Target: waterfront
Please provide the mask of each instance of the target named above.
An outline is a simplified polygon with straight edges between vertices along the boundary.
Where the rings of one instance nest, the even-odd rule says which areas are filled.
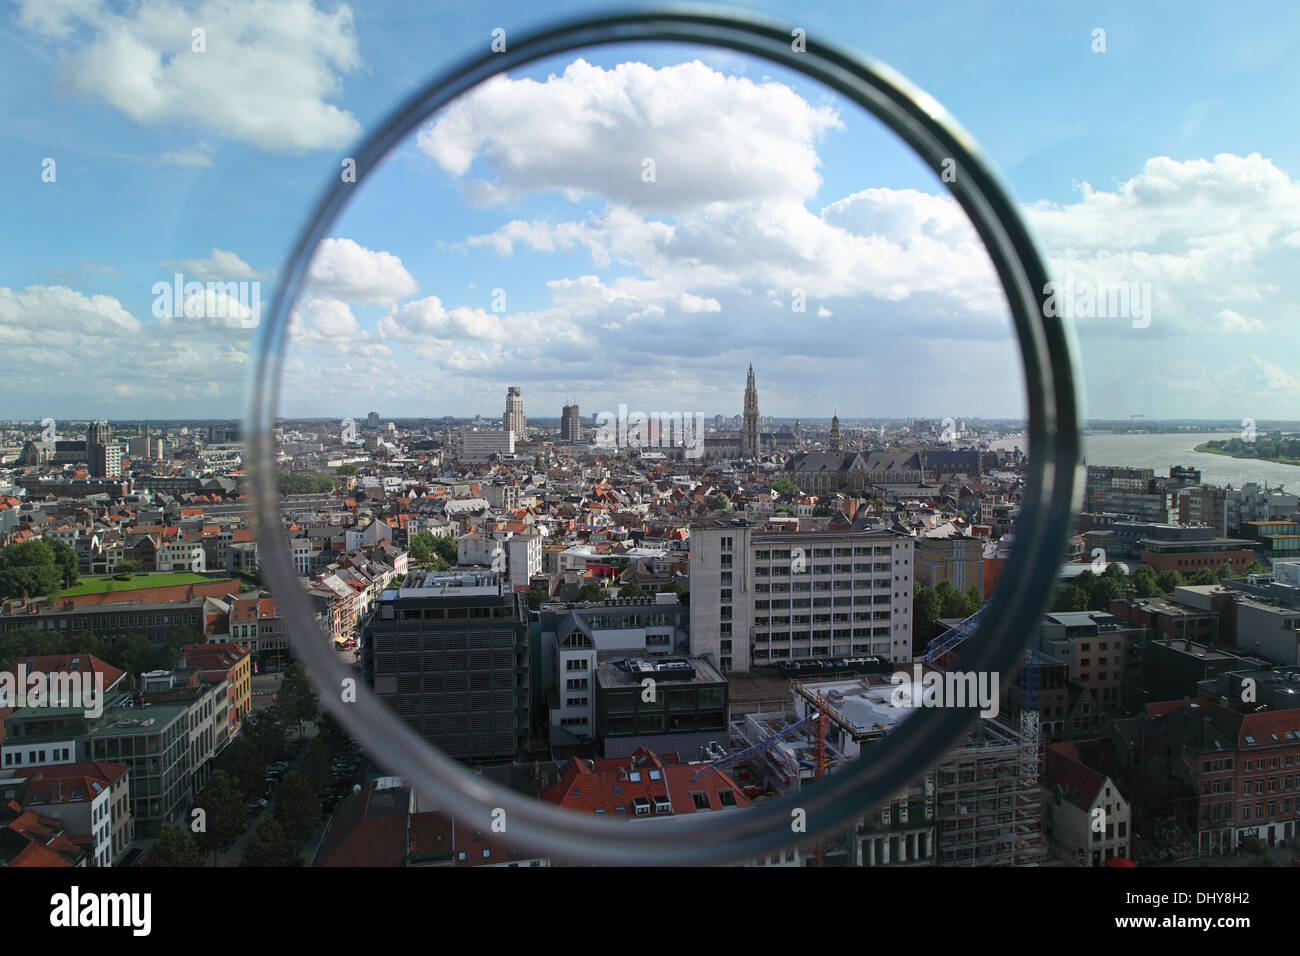
[[[1300,489],[1300,467],[1269,462],[1236,458],[1195,451],[1194,446],[1207,441],[1235,437],[1232,433],[1217,433],[1117,434],[1098,433],[1084,436],[1084,453],[1087,464],[1154,468],[1157,474],[1167,475],[1170,465],[1190,465],[1201,470],[1203,481],[1210,484],[1238,487],[1247,482],[1256,481],[1273,487],[1284,484],[1289,491]],[[1024,439],[1012,439],[994,443],[994,447],[1025,447]]]

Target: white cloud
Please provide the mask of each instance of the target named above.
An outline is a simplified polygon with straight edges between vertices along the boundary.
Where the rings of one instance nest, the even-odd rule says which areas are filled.
[[[235,253],[214,247],[207,258],[172,260],[163,263],[163,267],[173,269],[182,273],[186,281],[192,280],[205,281],[257,280],[266,278],[269,273],[261,273],[254,269]]]
[[[776,197],[804,200],[822,185],[815,143],[825,131],[842,125],[834,109],[813,106],[784,84],[727,76],[697,61],[656,69],[642,63],[623,63],[608,71],[579,59],[545,82],[496,76],[460,99],[418,134],[419,147],[456,178],[473,173],[478,158],[494,178],[473,178],[466,183],[466,197],[479,206],[505,201],[529,193],[555,190],[570,199],[595,194],[636,209],[678,209],[702,203]]]
[[[418,292],[417,283],[397,256],[385,251],[372,251],[347,238],[327,238],[320,243],[310,265],[306,295],[340,299],[349,303],[385,305]]]
[[[136,333],[140,328],[140,321],[125,310],[117,299],[106,295],[86,295],[66,287],[36,285],[20,290],[0,286],[0,341],[35,346],[62,344],[76,336],[107,337]]]
[[[251,143],[271,151],[294,151],[338,147],[358,137],[361,128],[354,115],[327,101],[340,93],[342,75],[362,65],[350,7],[340,3],[331,13],[316,8],[310,0],[205,0],[192,10],[172,0],[153,0],[120,10],[120,5],[95,0],[73,3],[62,0],[19,0],[18,24],[63,46],[66,55],[61,64],[64,83],[73,91],[106,102],[141,124],[191,123],[232,139]],[[205,30],[205,51],[193,50],[193,30]]]

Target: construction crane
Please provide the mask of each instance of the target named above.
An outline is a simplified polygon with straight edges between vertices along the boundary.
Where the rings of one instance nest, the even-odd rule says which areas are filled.
[[[825,775],[827,766],[826,745],[825,737],[827,724],[829,719],[829,709],[825,696],[822,692],[818,692],[816,696],[817,707],[815,712],[818,717],[815,740],[815,757],[814,780],[821,780]],[[824,864],[824,838],[818,838],[815,855],[815,866],[820,869]]]
[[[820,717],[820,711],[810,711],[806,716],[784,727],[755,744],[702,766],[694,772],[690,780],[694,782],[705,773],[714,770],[720,770],[770,749],[780,739],[800,729]]]
[[[717,771],[770,750],[781,739],[815,722],[814,741],[814,780],[820,780],[825,776],[829,763],[826,745],[826,726],[830,718],[829,705],[824,694],[818,692],[815,704],[804,717],[787,725],[753,745],[703,765],[693,773],[689,781],[693,783],[707,772]],[[815,853],[815,866],[822,867],[824,858],[824,843],[819,838]]]
[[[955,649],[974,633],[977,628],[988,605],[987,601],[970,616],[952,627],[929,644],[921,659],[924,663],[934,663]]]

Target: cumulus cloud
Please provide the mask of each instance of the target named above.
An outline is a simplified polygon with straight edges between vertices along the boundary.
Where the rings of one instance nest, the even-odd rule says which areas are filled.
[[[187,281],[191,279],[202,281],[256,280],[266,278],[269,273],[258,272],[235,253],[214,247],[208,257],[167,261],[163,263],[163,268],[169,268],[182,273]]]
[[[140,329],[140,321],[124,309],[116,298],[100,294],[88,296],[64,286],[35,285],[21,290],[0,287],[0,340],[10,343],[36,346],[65,342],[72,336],[106,337],[134,333]]]
[[[580,59],[544,82],[496,76],[454,103],[418,135],[419,148],[449,173],[466,180],[466,196],[477,205],[489,205],[552,189],[571,199],[594,194],[637,209],[678,209],[705,202],[780,197],[803,200],[822,185],[815,143],[827,130],[843,126],[833,108],[813,105],[783,84],[724,75],[698,61],[659,68],[628,62],[607,70]]]
[[[307,283],[308,294],[312,296],[339,299],[349,303],[386,305],[416,293],[419,289],[415,280],[403,265],[400,258],[387,251],[373,251],[348,238],[327,238],[320,243],[311,262]]]
[[[167,407],[179,413],[198,416],[218,406],[233,409],[242,393],[251,332],[239,325],[235,302],[227,303],[231,310],[230,322],[137,318],[114,297],[101,294],[87,295],[67,287],[34,285],[18,290],[0,287],[0,353],[12,374],[0,375],[0,402],[26,415],[63,417],[88,415],[87,401],[93,401],[95,414],[139,414],[143,408]],[[202,308],[215,310],[218,303],[203,298]],[[39,375],[40,389],[33,389],[33,374]]]
[[[1121,282],[1150,282],[1154,302],[1150,334],[1158,338],[1188,334],[1241,335],[1268,329],[1267,312],[1289,307],[1299,289],[1283,294],[1278,280],[1295,275],[1292,239],[1300,225],[1300,184],[1258,153],[1245,156],[1221,154],[1212,159],[1177,161],[1164,156],[1148,159],[1140,173],[1107,193],[1081,183],[1078,202],[1062,204],[1043,202],[1031,204],[1025,213],[1047,249],[1052,269],[1060,277],[1099,285]],[[1123,324],[1095,322],[1090,329],[1093,335],[1126,335]]]
[[[329,101],[341,92],[341,76],[362,65],[350,7],[342,3],[327,13],[308,0],[206,0],[192,9],[171,0],[157,0],[125,7],[100,0],[19,0],[18,24],[63,48],[62,79],[68,88],[89,98],[102,100],[141,124],[191,123],[231,139],[251,143],[270,151],[297,151],[336,147],[354,140],[361,131],[356,117]],[[194,30],[203,30],[203,52],[196,51]],[[196,162],[197,154],[169,154],[172,164],[183,157]]]

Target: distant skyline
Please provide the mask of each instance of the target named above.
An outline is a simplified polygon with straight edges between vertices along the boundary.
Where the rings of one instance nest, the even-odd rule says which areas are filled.
[[[345,417],[355,405],[420,414],[491,415],[507,384],[522,385],[527,407],[559,408],[574,391],[587,413],[618,406],[739,413],[745,365],[754,362],[764,416],[1023,417],[1020,357],[988,261],[936,175],[852,106],[795,74],[723,51],[676,45],[621,45],[537,64],[479,87],[401,146],[360,187],[313,264],[309,294],[298,304],[282,412]],[[265,309],[305,215],[372,125],[436,71],[486,46],[492,33],[591,8],[565,0],[539,9],[522,1],[443,10],[415,19],[398,4],[166,0],[140,5],[19,0],[0,17],[0,74],[15,106],[0,136],[0,204],[7,212],[0,280],[0,416],[64,419],[91,406],[124,421],[164,408],[199,419],[244,416],[255,316],[239,311],[201,320],[159,307],[157,286],[185,280],[258,283]],[[1112,2],[1014,15],[954,1],[920,9],[755,2],[753,8],[888,62],[948,106],[1004,174],[1057,279],[1099,287],[1150,284],[1149,316],[1073,317],[1085,417],[1264,419],[1300,408],[1300,271],[1300,135],[1277,117],[1277,92],[1300,81],[1300,10],[1249,2],[1134,5]],[[174,22],[203,22],[207,49],[196,53]]]

